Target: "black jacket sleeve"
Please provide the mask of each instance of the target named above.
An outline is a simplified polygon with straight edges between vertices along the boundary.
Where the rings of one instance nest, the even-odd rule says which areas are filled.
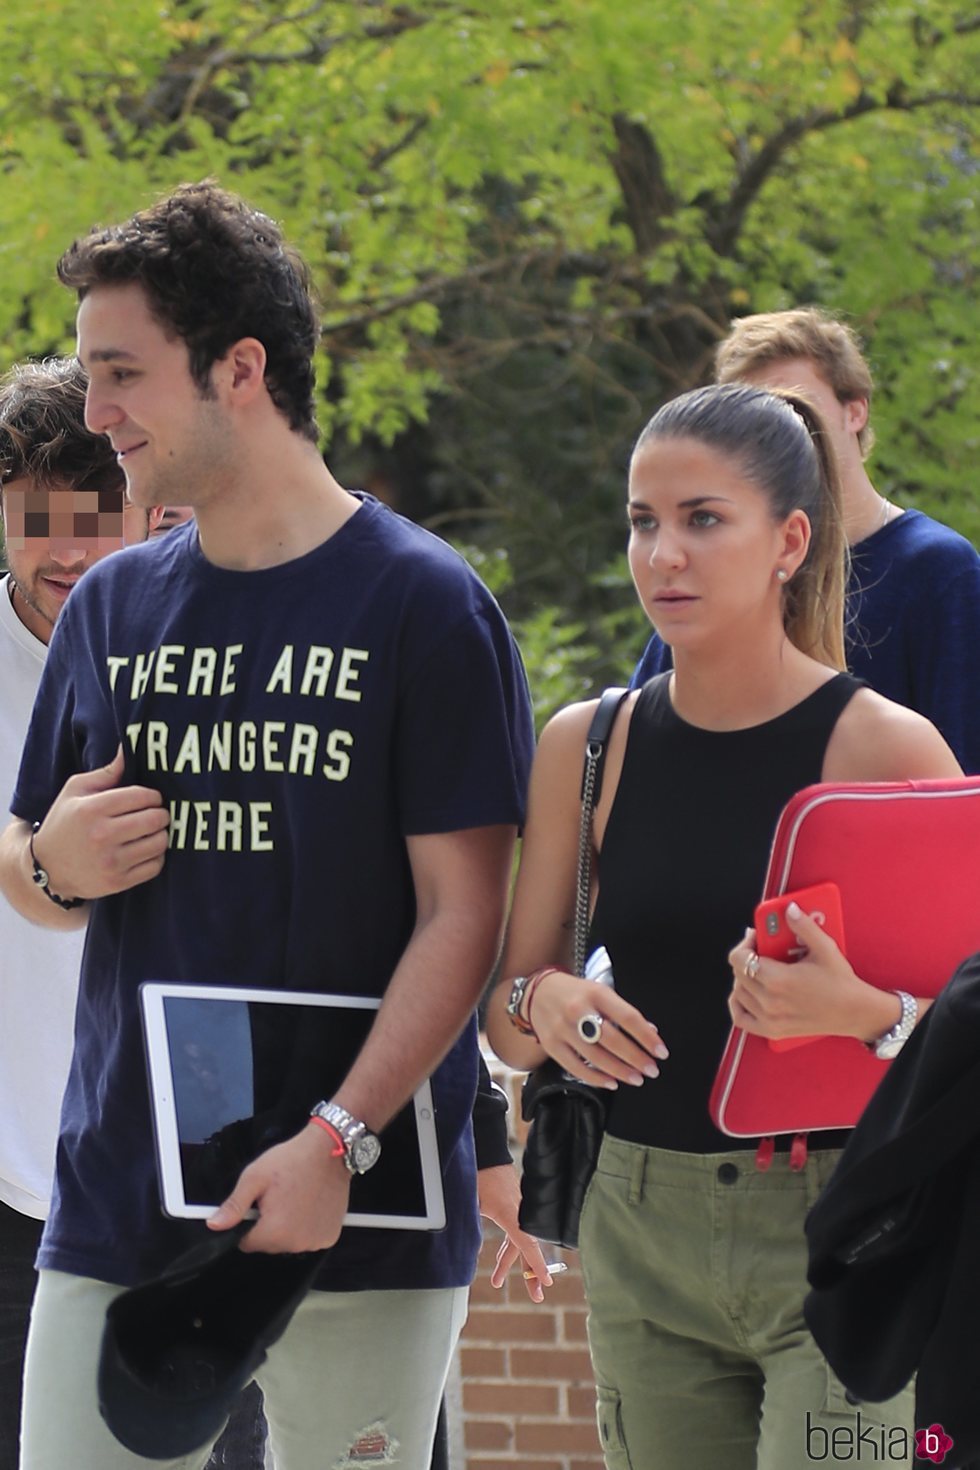
[[[479,1058],[479,1071],[476,1097],[474,1102],[473,1113],[474,1140],[477,1166],[479,1170],[511,1163],[512,1159],[509,1146],[506,1116],[508,1111],[508,1103],[504,1092],[492,1082],[485,1060],[481,1054]]]

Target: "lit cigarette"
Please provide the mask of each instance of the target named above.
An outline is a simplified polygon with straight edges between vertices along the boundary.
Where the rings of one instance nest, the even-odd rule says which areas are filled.
[[[551,1277],[552,1276],[563,1273],[569,1269],[566,1263],[560,1262],[546,1264],[546,1269]],[[537,1279],[537,1272],[526,1270],[523,1273],[523,1279],[528,1280]]]

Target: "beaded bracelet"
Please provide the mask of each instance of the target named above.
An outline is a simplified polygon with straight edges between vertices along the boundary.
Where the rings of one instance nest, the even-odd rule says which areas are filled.
[[[33,825],[29,840],[29,854],[32,862],[33,872],[33,881],[54,904],[67,911],[82,905],[86,901],[79,897],[67,899],[57,894],[51,889],[49,875],[39,862],[34,849],[34,843],[35,837],[40,829],[41,823],[36,821]]]

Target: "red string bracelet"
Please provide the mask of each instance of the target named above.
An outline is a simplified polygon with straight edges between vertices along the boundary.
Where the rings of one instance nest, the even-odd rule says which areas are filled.
[[[531,1015],[531,1008],[534,995],[538,985],[544,977],[553,973],[561,973],[558,966],[549,966],[533,972],[525,992],[525,1010],[527,1023],[535,1040],[540,1040],[533,1026]]]
[[[346,1153],[346,1147],[340,1134],[329,1122],[319,1116],[313,1115],[308,1121],[318,1126],[328,1133],[335,1142],[335,1146],[331,1153],[331,1157],[343,1157]]]

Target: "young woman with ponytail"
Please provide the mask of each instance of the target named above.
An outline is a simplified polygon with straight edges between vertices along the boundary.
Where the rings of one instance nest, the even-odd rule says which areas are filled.
[[[719,1133],[707,1114],[710,1087],[731,1021],[766,1037],[843,1033],[873,1044],[899,1021],[900,1000],[861,981],[829,936],[798,910],[792,925],[810,954],[792,967],[756,957],[747,927],[760,894],[776,817],[795,791],[818,780],[884,781],[957,775],[960,767],[940,735],[924,718],[880,697],[844,672],[843,617],[846,554],[835,465],[815,412],[801,399],[734,384],[697,389],[663,406],[640,435],[629,469],[630,566],[642,607],[673,654],[674,667],[629,697],[613,728],[594,828],[596,895],[591,938],[611,953],[615,991],[569,974],[583,752],[594,703],[571,706],[550,722],[541,739],[500,988],[492,996],[488,1025],[492,1046],[513,1066],[531,1069],[549,1054],[574,1075],[610,1091],[607,1131],[582,1218],[581,1245],[602,1444],[609,1470],[675,1470],[722,1465],[728,1470],[798,1470],[870,1431],[883,1458],[910,1429],[911,1396],[857,1408],[848,1402],[804,1326],[805,1214],[836,1161],[841,1139],[818,1134],[805,1161],[778,1146],[768,1170],[756,1169],[756,1149]]]

